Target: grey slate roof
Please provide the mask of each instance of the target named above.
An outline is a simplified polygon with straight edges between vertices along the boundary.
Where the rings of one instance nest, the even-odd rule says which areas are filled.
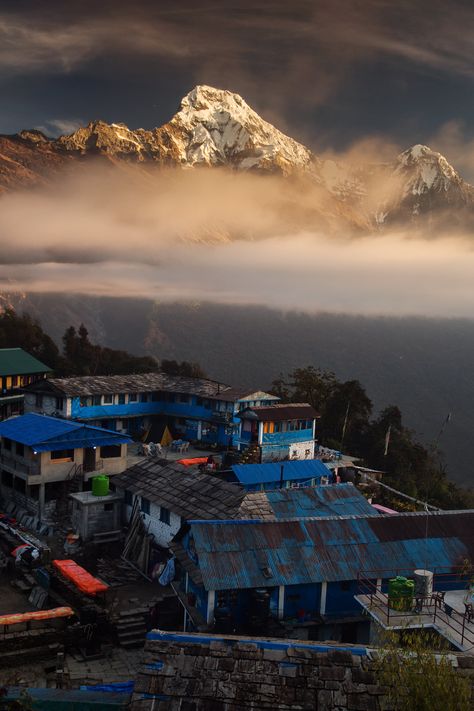
[[[138,494],[182,517],[187,520],[194,519],[233,519],[238,517],[239,508],[246,492],[239,486],[200,472],[195,468],[189,468],[174,462],[152,459],[140,463],[115,476],[113,480],[116,487]]]
[[[231,386],[210,380],[180,376],[172,376],[158,371],[144,374],[101,376],[88,376],[65,378],[52,378],[25,388],[26,391],[41,392],[56,392],[70,397],[96,395],[107,393],[116,393],[163,391],[192,394],[206,398],[219,399],[225,400],[226,391],[233,394],[228,398],[231,402],[234,398],[234,390]]]

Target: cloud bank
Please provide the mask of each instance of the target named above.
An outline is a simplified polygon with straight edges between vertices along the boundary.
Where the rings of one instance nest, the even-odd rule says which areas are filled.
[[[474,252],[469,236],[458,234],[438,236],[399,231],[353,236],[329,216],[325,199],[318,189],[282,179],[205,170],[145,172],[128,166],[120,169],[85,167],[81,174],[40,191],[4,195],[0,201],[0,289],[11,291],[60,292],[115,296],[143,296],[161,300],[209,300],[225,303],[258,304],[312,311],[324,310],[351,313],[447,316],[472,316],[474,309]]]

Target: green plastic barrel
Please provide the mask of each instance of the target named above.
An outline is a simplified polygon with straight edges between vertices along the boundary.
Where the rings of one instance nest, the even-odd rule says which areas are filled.
[[[109,492],[109,478],[104,475],[99,475],[92,478],[92,494],[95,496],[106,496]]]

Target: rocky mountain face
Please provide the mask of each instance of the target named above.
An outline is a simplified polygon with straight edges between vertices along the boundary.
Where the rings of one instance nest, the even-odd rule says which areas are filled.
[[[102,159],[117,164],[123,162],[140,164],[145,170],[150,166],[212,167],[222,166],[239,171],[250,171],[299,179],[315,184],[322,195],[325,214],[336,216],[338,225],[342,222],[359,229],[376,228],[399,222],[418,222],[427,217],[433,221],[454,218],[460,223],[471,222],[474,216],[474,188],[465,182],[443,156],[425,146],[416,145],[403,152],[391,163],[355,167],[319,158],[308,148],[289,137],[264,120],[238,94],[205,86],[196,86],[181,102],[180,109],[169,122],[158,128],[130,130],[125,124],[95,121],[69,135],[53,139],[36,130],[24,131],[12,136],[0,136],[0,192],[45,184],[65,169],[74,169],[91,158]]]

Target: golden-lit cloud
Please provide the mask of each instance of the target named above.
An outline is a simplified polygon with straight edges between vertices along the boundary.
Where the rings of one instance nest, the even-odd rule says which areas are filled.
[[[316,187],[281,178],[233,173],[222,170],[164,170],[152,172],[129,166],[121,169],[89,166],[73,177],[42,190],[4,195],[0,202],[0,231],[2,235],[0,288],[5,290],[46,291],[118,296],[143,296],[165,300],[199,299],[225,303],[264,304],[284,308],[378,314],[472,315],[474,304],[474,255],[470,235],[446,234],[436,237],[412,229],[372,233],[350,230],[347,221],[331,218],[326,194]]]

